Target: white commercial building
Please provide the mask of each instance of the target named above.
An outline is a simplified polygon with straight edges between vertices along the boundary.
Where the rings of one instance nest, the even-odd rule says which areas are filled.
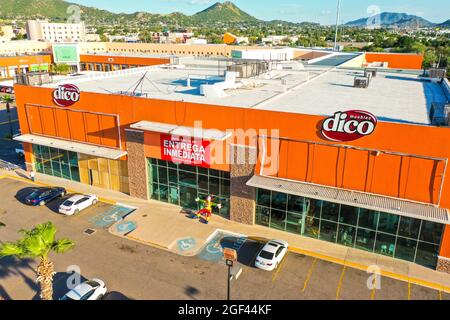
[[[74,23],[50,23],[46,20],[27,20],[27,34],[29,40],[37,40],[53,42],[86,42],[86,30],[84,22]]]

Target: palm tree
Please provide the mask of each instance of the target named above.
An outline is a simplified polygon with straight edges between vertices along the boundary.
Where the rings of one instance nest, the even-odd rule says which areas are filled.
[[[63,253],[73,248],[74,244],[71,240],[67,239],[55,240],[56,228],[52,222],[48,222],[43,224],[37,225],[33,230],[21,230],[20,233],[24,236],[16,242],[11,242],[0,244],[0,258],[8,256],[15,256],[21,258],[27,258],[40,259],[40,263],[36,269],[37,281],[40,285],[41,292],[40,297],[44,300],[52,300],[53,296],[53,287],[54,265],[49,259],[50,252]]]

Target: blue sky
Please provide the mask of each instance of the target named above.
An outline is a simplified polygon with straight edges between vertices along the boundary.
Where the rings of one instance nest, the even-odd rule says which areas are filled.
[[[305,21],[319,22],[323,24],[331,24],[335,22],[335,17],[337,0],[234,0],[233,2],[243,10],[260,19],[267,20],[280,19],[288,21],[300,22]],[[421,16],[433,22],[442,22],[450,18],[450,0],[342,0],[341,21],[345,22],[363,17],[369,16],[368,10],[376,10],[392,12],[404,12]],[[72,2],[108,10],[114,12],[127,12],[144,11],[154,13],[169,13],[177,11],[190,15],[206,8],[218,0],[93,0],[70,0]]]

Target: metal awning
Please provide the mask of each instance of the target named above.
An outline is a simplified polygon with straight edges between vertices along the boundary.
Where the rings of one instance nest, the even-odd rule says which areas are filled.
[[[248,186],[280,192],[289,194],[327,201],[374,210],[385,212],[397,215],[409,217],[444,224],[450,224],[449,210],[430,205],[394,198],[354,191],[341,189],[288,180],[263,176],[253,176],[247,183]]]
[[[130,125],[131,128],[140,130],[156,132],[174,135],[185,136],[202,139],[209,140],[223,141],[229,138],[233,134],[230,132],[226,132],[214,129],[204,129],[191,127],[181,126],[170,124],[156,122],[146,121],[142,121],[137,123]]]
[[[119,159],[127,154],[127,152],[119,149],[110,148],[83,143],[47,137],[31,134],[25,134],[14,138],[14,140],[27,143],[45,146],[89,155],[113,160]]]

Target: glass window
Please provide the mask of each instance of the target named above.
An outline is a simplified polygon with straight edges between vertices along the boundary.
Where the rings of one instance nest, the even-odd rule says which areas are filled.
[[[265,207],[257,206],[256,209],[256,223],[259,225],[265,226],[269,226],[270,220],[270,209]]]
[[[307,215],[310,218],[316,218],[320,219],[321,213],[322,201],[318,200],[310,199],[306,199]]]
[[[71,179],[74,181],[80,182],[79,168],[74,166],[72,166],[70,167],[71,173]]]
[[[208,176],[203,175],[199,174],[198,177],[198,187],[200,190],[204,190],[204,191],[208,192],[209,186]]]
[[[401,259],[413,262],[414,261],[414,257],[416,252],[417,242],[416,240],[407,239],[402,237],[398,237],[397,240],[395,252],[395,257]]]
[[[180,169],[179,174],[179,184],[182,185],[186,186],[197,187],[197,176],[195,173],[191,172],[181,171]]]
[[[209,174],[216,177],[220,177],[220,171],[212,169],[209,169]]]
[[[357,233],[355,245],[356,248],[373,252],[374,249],[375,239],[376,234],[375,231],[364,229],[358,228]]]
[[[66,179],[71,179],[70,166],[67,164],[69,163],[65,164],[62,163],[61,165],[61,169],[62,177]]]
[[[286,224],[286,231],[297,234],[301,234],[302,222],[303,214],[299,213],[295,213],[289,212],[287,213]]]
[[[323,201],[322,208],[321,219],[324,219],[332,221],[338,221],[339,211],[340,205],[338,204],[325,201]]]
[[[158,167],[155,165],[153,165],[151,166],[152,170],[152,180],[154,183],[158,183]]]
[[[387,234],[381,233],[377,234],[375,250],[376,252],[384,255],[393,256],[395,249],[395,236]]]
[[[168,184],[168,177],[167,168],[165,167],[158,167],[159,181],[160,184]]]
[[[379,231],[391,234],[397,234],[398,225],[399,221],[399,216],[381,212],[380,214],[378,227],[378,231]]]
[[[73,152],[68,152],[69,156],[69,162],[71,166],[78,166],[78,158],[77,153]]]
[[[379,217],[379,212],[366,209],[360,208],[359,213],[358,226],[367,229],[376,230],[377,228],[378,221]]]
[[[340,224],[338,229],[339,231],[337,241],[338,243],[349,247],[353,247],[355,242],[356,234],[356,227],[352,226],[349,226]]]
[[[166,167],[167,165],[167,161],[161,160],[157,160],[158,167],[159,166]]]
[[[169,179],[169,183],[172,184],[177,185],[178,183],[178,175],[177,170],[173,169],[168,169]]]
[[[353,206],[341,205],[340,213],[339,222],[345,224],[357,226],[358,216],[358,208]]]
[[[220,193],[222,196],[229,197],[230,195],[230,181],[228,180],[221,179],[220,182]]]
[[[427,221],[423,221],[422,223],[420,235],[420,240],[423,241],[429,242],[435,244],[440,244],[442,235],[444,229],[444,225],[432,222]]]
[[[317,239],[319,235],[319,231],[320,221],[319,219],[308,216],[307,217],[305,221],[305,231],[303,235],[306,236]]]
[[[303,208],[305,200],[304,201],[304,197],[297,196],[293,195],[289,195],[288,198],[288,211],[293,212],[297,212],[302,213],[304,208]]]
[[[407,217],[401,217],[400,220],[398,235],[401,236],[414,239],[418,239],[421,220],[416,219]]]
[[[159,200],[159,188],[158,184],[154,183],[152,185],[152,191],[151,198],[155,200]]]
[[[282,230],[286,230],[286,211],[272,209],[271,212],[271,218],[270,227],[276,229]]]
[[[257,192],[257,204],[260,205],[268,207],[270,207],[271,199],[271,191],[262,189],[258,189]]]
[[[271,204],[272,208],[285,211],[287,207],[287,194],[278,192],[272,192],[272,200]]]
[[[331,242],[336,242],[337,227],[337,223],[322,220],[321,222],[320,229],[319,239]]]
[[[179,164],[179,170],[181,170],[197,173],[197,170],[195,166],[193,166],[185,164]]]
[[[198,169],[197,169],[199,174],[208,175],[209,173],[209,169],[207,168],[202,167],[198,167]]]
[[[439,251],[439,246],[437,245],[420,242],[418,243],[416,258],[415,262],[418,264],[434,269],[436,267]]]
[[[169,196],[169,189],[167,185],[159,185],[159,200],[161,201],[168,202]]]
[[[220,182],[219,178],[214,177],[210,176],[209,179],[209,192],[210,194],[219,195],[220,193]]]

